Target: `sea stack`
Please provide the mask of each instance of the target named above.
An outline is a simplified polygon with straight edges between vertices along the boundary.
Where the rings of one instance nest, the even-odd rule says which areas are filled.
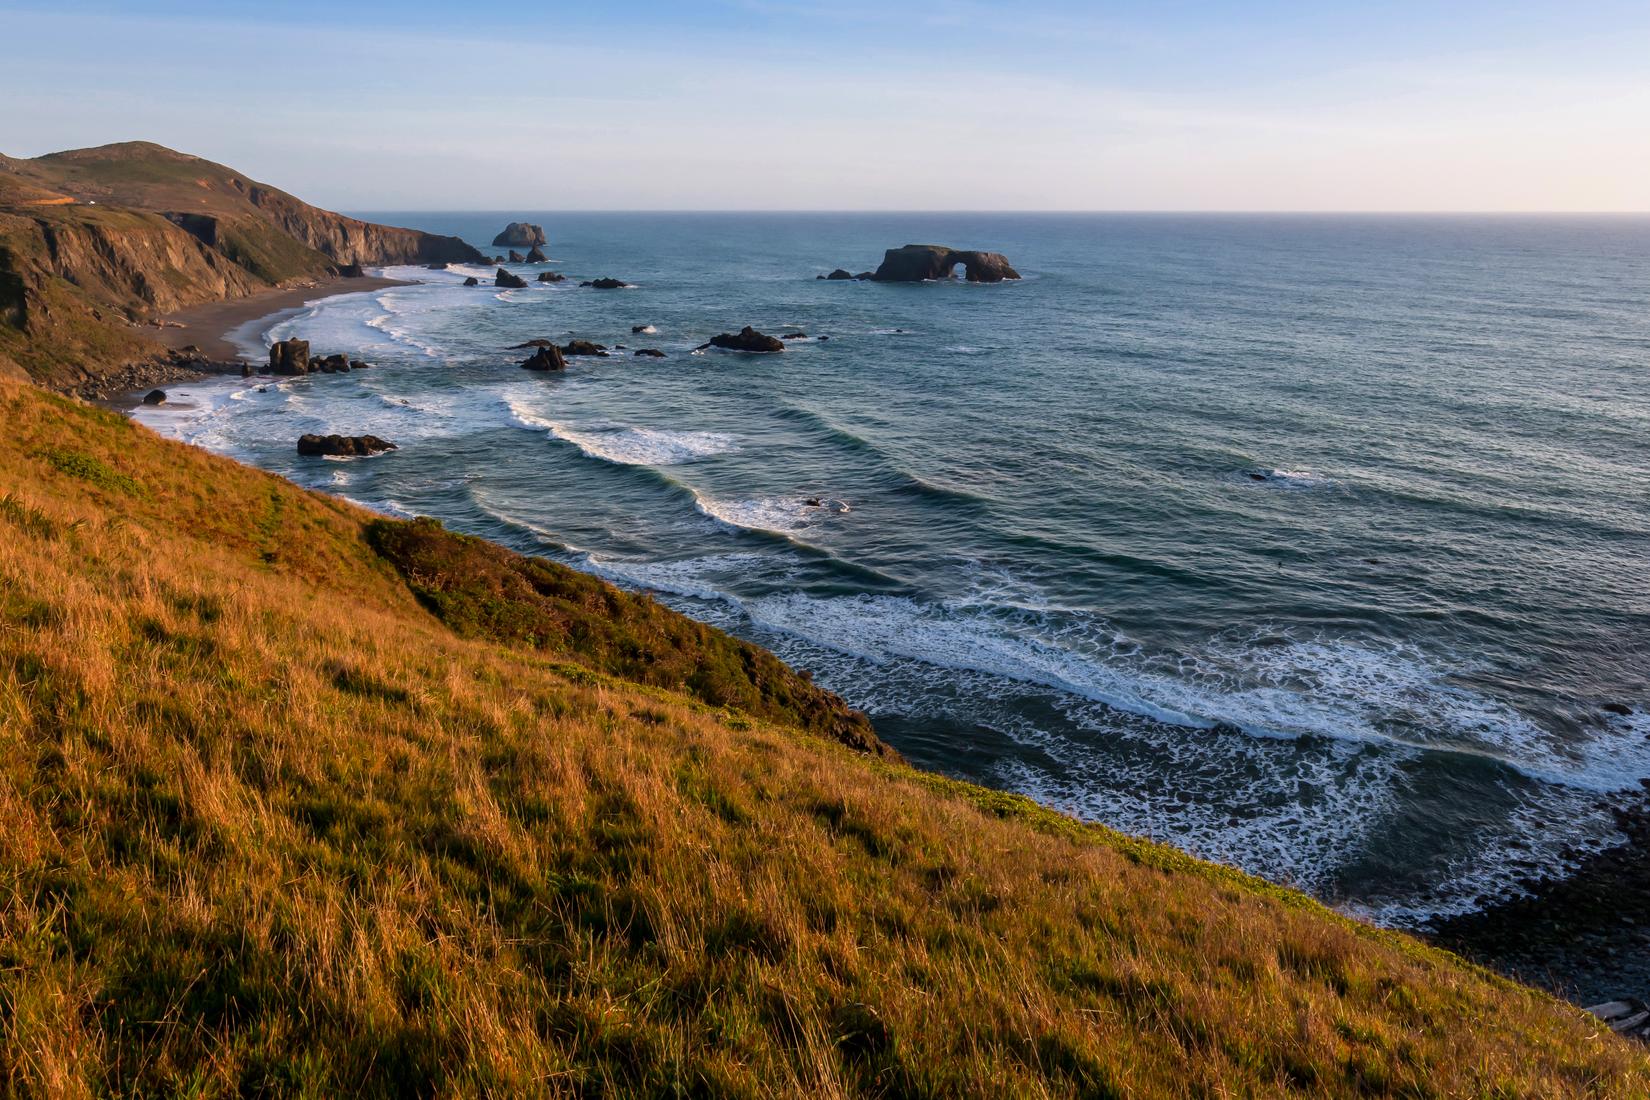
[[[514,289],[525,289],[528,285],[526,280],[519,276],[512,274],[501,267],[496,270],[495,281],[495,287]]]
[[[747,325],[737,334],[722,333],[711,338],[706,346],[748,353],[764,353],[781,352],[785,350],[784,342],[774,337],[759,332]]]
[[[289,339],[271,345],[269,365],[271,373],[277,375],[303,375],[309,373],[309,341]]]
[[[494,238],[491,244],[495,247],[526,247],[541,246],[547,243],[543,228],[536,224],[520,222],[512,222]]]
[[[951,279],[955,268],[959,264],[964,265],[966,281],[988,283],[1020,279],[1019,275],[1002,254],[993,252],[958,250],[945,246],[911,244],[898,248],[886,250],[883,262],[870,277],[874,281],[906,282]]]

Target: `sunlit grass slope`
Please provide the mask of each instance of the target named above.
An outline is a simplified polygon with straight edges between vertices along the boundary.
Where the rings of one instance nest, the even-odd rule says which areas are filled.
[[[767,657],[643,601],[424,526],[399,526],[20,384],[0,383],[0,1094],[27,1096],[1090,1096],[1628,1097],[1650,1095],[1644,1055],[1549,997],[1503,982],[1412,940],[1356,925],[1295,894],[987,792],[918,772],[880,753],[849,711]]]

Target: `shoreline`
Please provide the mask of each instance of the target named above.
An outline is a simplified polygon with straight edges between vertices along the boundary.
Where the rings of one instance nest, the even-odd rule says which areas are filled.
[[[237,365],[246,359],[230,338],[233,333],[250,324],[322,299],[353,293],[363,293],[400,286],[417,285],[413,281],[377,276],[352,277],[328,276],[302,285],[272,288],[245,297],[201,303],[165,316],[154,337],[165,347],[177,351],[193,347],[206,359],[214,362]]]
[[[1621,812],[1620,821],[1629,843],[1592,854],[1570,876],[1549,878],[1537,872],[1522,882],[1523,894],[1490,902],[1482,909],[1403,931],[1422,941],[1457,954],[1502,975],[1581,1006],[1627,996],[1650,1000],[1650,943],[1650,869],[1633,856],[1650,845],[1650,807]],[[201,329],[212,325],[212,336],[186,329],[164,329],[177,346],[193,342],[226,369],[244,360],[230,337],[252,324],[292,314],[321,299],[415,283],[378,276],[349,279],[331,277],[308,286],[278,289],[240,299],[205,304],[171,315]],[[136,391],[108,404],[129,416],[142,407]],[[228,369],[200,374],[194,381],[229,375]],[[1643,926],[1639,925],[1629,914],[1645,913]],[[177,412],[193,411],[193,405],[177,405]]]

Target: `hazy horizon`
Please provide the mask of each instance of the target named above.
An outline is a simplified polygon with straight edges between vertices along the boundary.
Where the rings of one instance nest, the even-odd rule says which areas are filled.
[[[19,157],[126,140],[150,140],[220,162],[328,208],[359,210],[1131,213],[1642,213],[1649,209],[1650,11],[1641,4],[1462,3],[1445,10],[1406,0],[1377,13],[1295,3],[1159,5],[1038,0],[1012,9],[958,0],[889,5],[776,0],[630,5],[622,12],[562,7],[461,10],[427,2],[339,5],[300,0],[272,13],[242,2],[0,2],[0,94],[12,108],[0,122],[0,152]]]

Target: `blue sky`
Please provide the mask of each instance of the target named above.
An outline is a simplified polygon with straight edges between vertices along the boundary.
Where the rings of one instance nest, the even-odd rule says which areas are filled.
[[[1650,3],[1138,3],[762,0],[692,3],[465,2],[104,3],[0,1],[0,152],[21,155],[143,137],[218,160],[319,203],[345,209],[1193,209],[1237,210],[1650,210]]]

